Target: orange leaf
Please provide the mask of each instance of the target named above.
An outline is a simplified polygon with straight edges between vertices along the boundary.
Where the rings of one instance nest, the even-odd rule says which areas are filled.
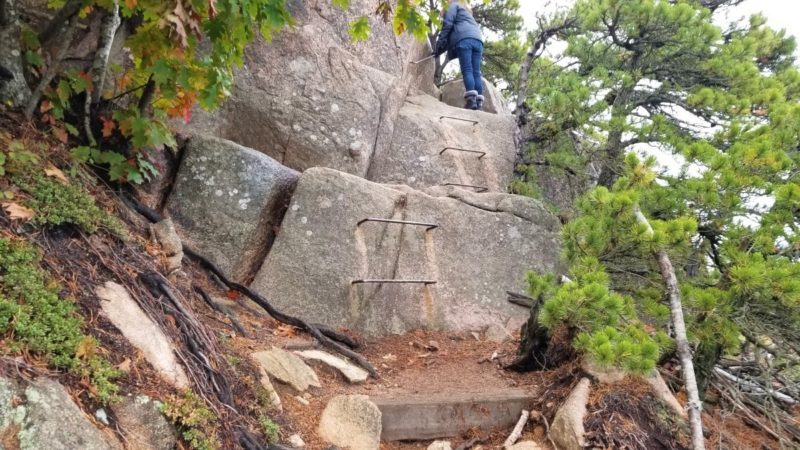
[[[112,135],[113,131],[116,127],[116,124],[113,119],[108,119],[102,116],[100,118],[103,124],[102,132],[102,136],[106,138],[110,137]]]
[[[123,372],[130,372],[131,368],[131,360],[127,357],[124,361],[114,367]]]
[[[63,172],[52,164],[53,163],[48,163],[48,164],[44,171],[47,176],[56,178],[64,183],[68,183],[69,181]]]
[[[136,6],[138,2],[138,0],[125,0],[125,4],[128,9],[133,10]]]
[[[44,113],[49,111],[53,109],[53,103],[48,100],[43,100],[40,105],[40,112]]]
[[[60,141],[65,144],[68,142],[68,135],[67,131],[61,128],[56,128],[55,126],[52,130],[53,135]]]
[[[290,325],[280,325],[273,333],[273,335],[283,337],[294,337],[297,333],[296,328]]]
[[[117,85],[120,90],[124,90],[128,88],[130,85],[132,81],[132,79],[129,73],[125,73],[124,75],[117,80]]]
[[[11,219],[14,220],[20,219],[25,221],[29,220],[33,217],[35,212],[31,209],[25,207],[13,202],[8,202],[1,204]]]
[[[232,290],[227,290],[225,296],[226,294],[226,297],[232,300],[235,300],[239,298],[240,296],[239,292]]]

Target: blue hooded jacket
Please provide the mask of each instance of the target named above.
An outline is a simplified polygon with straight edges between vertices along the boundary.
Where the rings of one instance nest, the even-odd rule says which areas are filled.
[[[442,28],[437,40],[435,54],[438,56],[445,52],[449,52],[454,53],[456,46],[461,40],[471,38],[479,40],[483,42],[484,39],[479,26],[469,11],[462,5],[458,3],[451,3],[444,17]]]

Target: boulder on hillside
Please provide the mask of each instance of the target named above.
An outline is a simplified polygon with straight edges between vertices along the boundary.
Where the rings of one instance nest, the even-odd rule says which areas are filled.
[[[583,378],[575,387],[572,392],[556,413],[550,428],[550,437],[560,449],[569,450],[582,450],[586,445],[584,421],[587,411],[587,404],[589,397],[591,385],[591,381],[587,378]]]
[[[310,387],[322,387],[316,373],[301,358],[294,354],[273,346],[271,350],[267,351],[255,352],[251,356],[267,373],[278,380],[291,386],[296,390],[300,392],[304,392]]]
[[[68,391],[56,381],[43,378],[24,384],[8,378],[0,377],[0,435],[2,439],[1,448],[37,449],[122,450],[122,446],[113,436],[111,432],[105,433],[95,427],[86,415],[73,401]]]
[[[176,431],[164,416],[160,409],[161,403],[143,395],[132,397],[124,397],[121,401],[112,403],[111,407],[125,438],[131,447],[140,450],[172,450],[177,445],[177,438]]]
[[[146,359],[165,381],[180,389],[189,388],[189,380],[185,372],[175,356],[173,347],[170,341],[158,325],[140,308],[138,304],[130,295],[124,286],[108,280],[103,286],[98,286],[95,290],[104,314],[133,346],[140,350]]]
[[[244,68],[237,70],[231,96],[218,111],[210,114],[199,111],[188,126],[176,122],[175,127],[189,133],[204,131],[261,151],[287,166],[297,170],[318,166],[329,167],[361,176],[365,175],[381,128],[387,127],[394,114],[385,107],[394,89],[399,86],[404,86],[403,98],[411,86],[424,87],[433,84],[432,65],[408,65],[425,53],[425,46],[407,35],[395,36],[390,24],[385,24],[374,14],[374,2],[367,0],[354,0],[345,11],[327,2],[291,2],[291,11],[297,24],[282,31],[270,43],[260,39],[247,48]],[[369,45],[354,43],[348,32],[351,22],[362,15],[368,16],[373,27]],[[414,78],[414,83],[401,83],[404,78]]]
[[[206,136],[195,136],[189,141],[166,208],[183,240],[209,259],[233,279],[244,280],[257,269],[270,245],[298,176],[296,172],[283,166],[264,154],[229,141]]]
[[[322,438],[331,443],[342,448],[353,450],[378,450],[380,446],[380,439],[382,427],[381,413],[377,406],[364,395],[344,395],[335,397],[329,401],[321,416],[319,427],[319,433]]]
[[[513,116],[488,114],[449,106],[428,95],[418,95],[407,98],[395,122],[394,137],[390,149],[375,154],[367,178],[382,183],[406,184],[412,187],[421,188],[438,185],[456,184],[477,186],[480,188],[465,188],[470,190],[483,191],[506,192],[513,175],[516,153],[514,138],[516,124]]]
[[[419,328],[449,330],[475,330],[489,327],[496,331],[517,329],[525,318],[517,307],[508,303],[506,291],[524,291],[526,271],[554,272],[559,264],[558,221],[534,200],[507,194],[473,194],[444,189],[436,197],[404,186],[385,186],[330,169],[314,168],[302,174],[279,234],[252,287],[270,298],[277,307],[313,322],[321,322],[333,327],[343,326],[371,336],[380,336]],[[371,221],[359,223],[368,218],[414,221],[435,224],[436,228]],[[365,279],[392,279],[425,281],[417,284],[357,283]],[[471,200],[477,207],[454,196]]]
[[[506,101],[497,89],[488,80],[483,79],[485,91],[484,94],[485,99],[483,111],[495,114],[510,114]],[[443,84],[440,88],[441,101],[452,106],[463,108],[465,101],[463,96],[465,91],[463,79],[456,79]]]

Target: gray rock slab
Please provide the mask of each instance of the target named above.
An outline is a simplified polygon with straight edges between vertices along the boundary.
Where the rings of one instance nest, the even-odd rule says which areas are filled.
[[[319,380],[315,372],[299,357],[282,349],[275,347],[268,351],[256,352],[251,355],[254,360],[270,375],[276,379],[291,386],[298,391],[302,392],[306,390],[310,387],[321,387]]]
[[[405,184],[415,188],[424,188],[437,185],[454,184],[478,186],[494,192],[506,192],[513,175],[516,151],[514,136],[516,124],[513,116],[484,113],[449,106],[428,95],[415,95],[407,98],[395,122],[394,137],[390,150],[375,153],[367,178],[377,182],[391,184]],[[457,119],[474,120],[477,124]]]
[[[181,237],[195,249],[208,258],[233,279],[244,280],[257,269],[269,247],[299,174],[261,153],[226,140],[205,136],[195,136],[189,140],[173,189],[166,206],[167,214],[172,218]]]
[[[170,341],[156,323],[152,321],[129,294],[123,286],[108,280],[104,286],[100,286],[95,289],[95,293],[99,297],[102,310],[107,317],[131,344],[142,352],[145,358],[154,368],[164,380],[181,389],[189,387],[189,381],[185,372],[175,356]]]
[[[72,400],[67,390],[55,381],[42,378],[28,384],[23,384],[5,377],[0,377],[0,432],[4,437],[4,442],[22,450],[57,449],[106,450],[122,450],[122,446],[113,436],[111,432],[105,433],[94,426],[87,416]]]
[[[558,447],[565,450],[580,450],[584,448],[586,443],[585,436],[584,420],[587,410],[587,404],[590,392],[591,384],[589,378],[583,378],[576,386],[569,396],[557,411],[550,428],[550,436]]]
[[[382,424],[381,411],[366,395],[335,396],[328,403],[321,416],[318,432],[323,439],[339,447],[354,450],[377,450],[380,446]]]
[[[160,411],[160,403],[144,395],[133,397],[125,397],[119,402],[111,405],[118,424],[130,446],[138,450],[172,450],[177,444],[177,435],[175,430]]]
[[[483,79],[485,91],[484,94],[485,99],[483,112],[496,114],[510,114],[508,107],[507,102],[496,88],[488,81],[488,80]],[[440,97],[441,101],[451,106],[463,108],[465,104],[464,95],[465,91],[463,79],[456,79],[443,84],[440,88]]]
[[[528,409],[534,400],[529,394],[518,390],[505,390],[485,393],[406,395],[398,398],[388,397],[370,397],[380,410],[382,415],[382,439],[386,441],[411,440],[419,440],[455,437],[475,427],[485,433],[512,426],[516,423],[523,409]]]
[[[452,447],[450,441],[444,441],[439,440],[432,442],[427,448],[427,450],[452,450]]]
[[[345,11],[327,2],[292,2],[291,7],[296,24],[283,30],[270,43],[260,38],[247,47],[244,66],[237,71],[231,97],[213,114],[198,112],[188,126],[178,123],[177,127],[187,133],[208,132],[263,152],[291,168],[301,170],[317,166],[329,167],[363,176],[367,171],[378,134],[394,116],[383,108],[392,90],[402,77],[414,77],[416,87],[432,91],[432,65],[412,66],[407,64],[425,52],[425,46],[409,36],[397,36],[374,13],[374,2],[367,0],[353,0]],[[369,45],[354,43],[347,32],[351,22],[365,15],[373,25]]]
[[[294,352],[298,355],[307,360],[317,361],[325,364],[339,371],[351,383],[363,383],[368,377],[368,372],[353,364],[343,359],[320,350],[305,350]]]
[[[447,189],[434,196],[405,187],[381,185],[330,169],[314,168],[303,173],[274,245],[252,286],[285,311],[333,327],[347,327],[369,336],[381,336],[421,328],[436,330],[473,331],[488,328],[515,330],[524,320],[517,307],[507,302],[507,291],[524,292],[526,273],[530,270],[546,273],[559,270],[560,262],[557,220],[534,200],[507,194],[489,194],[486,202],[475,201],[470,203],[449,196]],[[437,284],[352,284],[361,279],[434,280]],[[358,223],[367,218],[415,221],[436,224],[438,228],[377,222]]]

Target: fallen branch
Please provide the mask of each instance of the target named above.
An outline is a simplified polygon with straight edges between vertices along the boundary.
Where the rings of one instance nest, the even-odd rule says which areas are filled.
[[[531,413],[527,410],[522,410],[520,417],[512,432],[505,441],[503,445],[503,449],[507,449],[514,445],[519,439]]]
[[[735,383],[746,391],[748,391],[763,395],[768,395],[786,404],[793,405],[797,403],[795,399],[788,395],[765,387],[755,382],[738,377],[726,371],[719,367],[714,367],[714,373],[730,381]]]
[[[508,296],[507,301],[510,303],[527,308],[531,308],[535,305],[536,301],[532,298],[528,296],[521,294],[516,293],[509,291],[507,291]]]
[[[704,450],[705,446],[702,423],[702,404],[700,400],[692,356],[692,352],[688,342],[679,286],[671,261],[665,250],[661,249],[655,252],[667,290],[678,355],[680,360],[684,383],[688,399],[689,420],[692,433],[692,449],[697,450]],[[646,226],[648,234],[652,236],[654,232],[649,222],[642,212],[638,204],[633,207],[637,221]]]

